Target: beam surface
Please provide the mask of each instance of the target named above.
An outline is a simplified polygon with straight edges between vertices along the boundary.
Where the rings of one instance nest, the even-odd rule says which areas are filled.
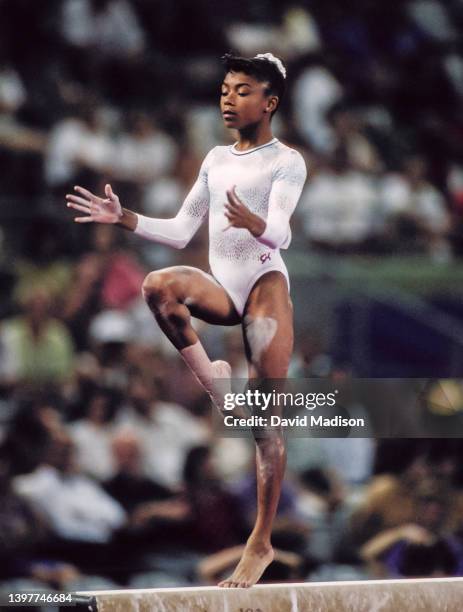
[[[226,589],[215,587],[194,587],[159,589],[97,591],[81,594],[96,596],[98,612],[463,612],[463,578],[435,578],[430,579],[376,580],[369,581],[278,584],[257,585],[249,589]]]

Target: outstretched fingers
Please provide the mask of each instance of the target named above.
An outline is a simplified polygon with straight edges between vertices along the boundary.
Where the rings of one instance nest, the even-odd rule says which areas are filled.
[[[87,223],[93,221],[92,214],[92,206],[89,201],[74,195],[69,194],[66,196],[67,202],[67,207],[72,208],[80,212],[87,213],[87,216],[83,217],[77,217],[73,220],[80,223]]]
[[[89,223],[94,221],[94,220],[91,216],[87,216],[85,217],[78,217],[74,218],[74,221],[80,223]]]
[[[92,212],[91,203],[84,199],[77,196],[67,194],[66,198],[67,200],[67,207],[72,208],[81,212],[91,215]]]
[[[229,205],[232,207],[238,207],[242,205],[242,203],[236,193],[236,186],[233,186],[232,189],[227,190],[226,193]]]
[[[224,203],[224,207],[225,211],[224,214],[227,219],[229,223],[227,227],[223,231],[227,230],[235,224],[233,223],[240,211],[242,204],[236,193],[236,186],[233,186],[232,188],[226,191],[228,202]]]
[[[105,193],[108,199],[109,198],[111,200],[116,200],[117,197],[112,190],[112,188],[110,184],[106,184],[105,187]]]
[[[98,196],[97,196],[88,190],[80,186],[76,186],[75,185],[74,190],[77,191],[88,198],[90,200],[97,200],[98,198]]]
[[[68,200],[68,204],[72,202],[72,203],[81,205],[90,209],[91,205],[90,201],[83,198],[81,198],[72,194],[67,194],[66,197],[67,202]]]

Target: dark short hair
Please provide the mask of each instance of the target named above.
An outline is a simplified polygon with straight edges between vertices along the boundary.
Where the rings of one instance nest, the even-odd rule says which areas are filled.
[[[430,545],[407,543],[403,549],[401,558],[399,559],[398,568],[400,575],[407,577],[421,577],[430,576],[436,571],[442,571],[445,576],[453,576],[457,570],[458,560],[454,551],[446,539],[439,539],[435,543]]]
[[[232,72],[241,72],[250,76],[261,82],[267,82],[268,86],[265,94],[278,96],[279,99],[277,110],[281,103],[285,90],[285,78],[275,64],[266,58],[245,58],[228,53],[222,57],[223,64],[225,69],[225,73]]]

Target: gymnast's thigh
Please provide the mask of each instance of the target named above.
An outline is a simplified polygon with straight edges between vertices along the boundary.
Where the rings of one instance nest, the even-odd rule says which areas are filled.
[[[234,325],[240,323],[240,318],[230,297],[226,291],[212,276],[197,268],[189,266],[173,266],[157,271],[151,272],[145,281],[144,288],[156,287],[158,291],[171,295],[177,300],[187,306],[191,315],[208,323],[222,325]]]

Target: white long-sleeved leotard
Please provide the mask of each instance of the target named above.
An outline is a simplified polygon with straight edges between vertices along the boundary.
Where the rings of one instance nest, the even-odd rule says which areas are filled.
[[[238,313],[242,315],[250,292],[259,277],[272,270],[281,271],[289,282],[287,270],[280,253],[280,248],[287,248],[291,240],[290,219],[298,201],[306,178],[306,170],[303,157],[298,153],[275,138],[268,143],[246,151],[238,151],[235,146],[218,146],[211,150],[203,161],[198,178],[174,219],[155,219],[138,215],[138,223],[135,232],[145,238],[178,248],[183,248],[191,240],[209,212],[209,261],[212,274],[229,294]],[[255,237],[246,229],[230,227],[225,214],[226,193],[234,184],[239,198],[253,212],[266,220],[266,229],[261,236]]]

